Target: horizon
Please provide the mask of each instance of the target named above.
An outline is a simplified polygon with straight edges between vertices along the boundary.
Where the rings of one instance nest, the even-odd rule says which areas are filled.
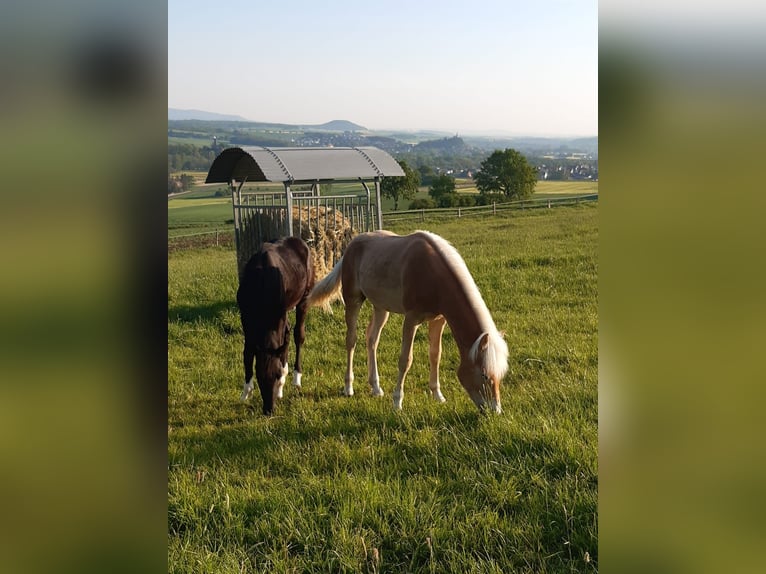
[[[468,130],[455,133],[445,129],[425,129],[391,128],[372,129],[353,120],[337,118],[319,122],[308,122],[304,123],[260,120],[246,118],[238,114],[193,108],[179,108],[168,106],[168,110],[173,110],[181,112],[197,112],[205,114],[213,114],[225,116],[239,116],[239,119],[215,119],[209,120],[197,118],[189,118],[198,121],[238,121],[263,124],[298,126],[319,126],[336,121],[352,123],[371,132],[392,132],[408,134],[415,134],[432,132],[436,134],[452,134],[459,137],[516,138],[582,139],[591,138],[598,138],[598,133],[588,134],[556,134],[514,133],[501,130],[489,131],[482,131]],[[187,121],[183,120],[169,119],[169,121]]]
[[[592,0],[547,0],[531,5],[499,0],[477,0],[469,5],[447,0],[425,0],[414,5],[398,0],[379,6],[337,0],[327,6],[301,0],[261,5],[232,0],[225,14],[207,2],[168,0],[168,107],[241,116],[252,122],[315,125],[343,117],[372,131],[420,132],[427,131],[494,137],[597,137],[598,131],[598,3]],[[236,33],[227,14],[237,14],[237,23],[257,23],[255,34]]]

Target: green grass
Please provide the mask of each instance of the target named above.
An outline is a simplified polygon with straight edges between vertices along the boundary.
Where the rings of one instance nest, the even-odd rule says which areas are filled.
[[[241,331],[235,302],[236,270],[234,251],[216,248],[169,253],[168,414],[168,571],[175,572],[591,572],[597,570],[597,206],[587,205],[422,225],[450,240],[463,256],[499,328],[506,331],[511,366],[502,387],[503,415],[481,417],[456,378],[457,350],[448,328],[445,332],[441,379],[447,404],[436,404],[428,395],[427,329],[421,328],[416,336],[413,365],[406,382],[403,412],[394,412],[391,404],[402,325],[401,316],[392,315],[381,336],[378,361],[385,398],[372,398],[367,391],[363,332],[370,315],[369,305],[363,306],[355,364],[356,396],[341,397],[345,364],[343,310],[338,304],[332,316],[314,309],[308,314],[302,392],[294,392],[289,383],[272,419],[261,416],[258,392],[250,405],[238,403],[242,384]],[[403,233],[414,230],[401,224],[391,229]]]

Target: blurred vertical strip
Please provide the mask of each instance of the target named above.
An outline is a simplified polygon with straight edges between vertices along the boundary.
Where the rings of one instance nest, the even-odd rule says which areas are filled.
[[[599,84],[600,118],[600,367],[599,390],[600,420],[600,568],[610,572],[753,572],[762,570],[762,545],[766,532],[763,520],[766,459],[761,412],[764,401],[766,330],[766,199],[763,174],[764,132],[766,125],[766,16],[762,3],[600,2]]]
[[[3,176],[0,197],[0,505],[0,552],[5,572],[140,572],[166,569],[166,308],[166,204],[160,193],[165,171],[167,87],[167,7],[154,2],[38,1],[4,3],[0,11],[0,159]]]

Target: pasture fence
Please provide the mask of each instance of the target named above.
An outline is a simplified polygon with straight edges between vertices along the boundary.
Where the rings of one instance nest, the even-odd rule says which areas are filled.
[[[479,206],[423,209],[388,212],[383,214],[384,223],[388,223],[416,219],[424,221],[428,218],[437,218],[442,219],[455,217],[459,218],[477,216],[495,215],[500,212],[515,210],[537,209],[579,204],[580,203],[598,201],[598,193],[593,194],[559,197],[534,198],[502,203],[495,203]]]
[[[461,218],[494,215],[507,211],[547,208],[575,205],[588,202],[598,201],[598,193],[585,195],[528,199],[505,203],[497,203],[481,206],[423,209],[386,212],[382,213],[384,223],[389,223],[416,219],[423,222],[430,218],[435,219]],[[216,246],[235,246],[235,231],[231,228],[217,228],[212,230],[168,236],[168,251]],[[362,211],[359,205],[347,196],[346,198],[323,197],[321,202],[313,201],[298,207],[298,215],[304,210],[308,213],[313,208],[328,214],[334,212],[341,214],[358,224],[363,221],[362,231],[369,230],[369,219],[366,212]],[[297,235],[306,238],[304,233],[316,230],[316,226],[308,226],[306,221],[310,218],[298,216],[292,221]],[[335,217],[321,217],[322,224],[318,227],[326,226],[326,231],[336,231]],[[329,264],[329,268],[340,254],[334,252]],[[257,203],[253,202],[252,206],[256,207]],[[343,243],[347,243],[348,237]]]

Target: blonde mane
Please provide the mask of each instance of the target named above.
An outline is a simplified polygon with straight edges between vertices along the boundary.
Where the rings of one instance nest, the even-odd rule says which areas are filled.
[[[446,239],[427,231],[420,230],[417,232],[426,235],[432,245],[442,256],[455,273],[459,282],[463,287],[470,304],[477,316],[482,332],[470,349],[469,356],[473,362],[477,362],[479,351],[479,344],[484,334],[488,334],[488,346],[481,367],[490,375],[502,380],[508,368],[508,346],[498,331],[478,288],[463,259],[454,247]]]

